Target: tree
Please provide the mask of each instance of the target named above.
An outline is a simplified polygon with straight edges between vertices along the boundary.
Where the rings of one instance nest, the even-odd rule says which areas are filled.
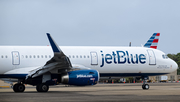
[[[178,61],[177,56],[174,54],[167,54],[167,56],[175,61],[175,62]]]
[[[175,61],[178,65],[179,68],[180,64],[180,53],[176,53],[178,54],[167,54],[168,57]]]

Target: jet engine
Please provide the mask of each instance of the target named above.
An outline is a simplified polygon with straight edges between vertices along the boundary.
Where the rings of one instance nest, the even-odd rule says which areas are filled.
[[[62,79],[61,83],[70,85],[83,86],[89,85],[93,85],[97,84],[97,83],[99,80],[99,72],[96,70],[75,70],[77,71],[72,71],[67,73],[67,74],[62,76],[61,79],[62,77],[61,81]]]

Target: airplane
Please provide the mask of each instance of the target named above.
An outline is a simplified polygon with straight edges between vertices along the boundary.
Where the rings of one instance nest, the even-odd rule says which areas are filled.
[[[144,46],[145,47],[157,49],[157,45],[159,40],[160,33],[154,33],[147,42]]]
[[[13,88],[14,92],[24,92],[25,88],[25,84],[36,86],[37,92],[48,92],[49,86],[54,85],[64,84],[69,85],[83,86],[92,85],[96,85],[100,78],[107,77],[142,77],[143,81],[142,89],[149,90],[149,85],[144,81],[148,79],[148,76],[151,76],[167,74],[177,70],[178,66],[177,66],[176,62],[166,56],[165,53],[155,48],[158,47],[149,48],[153,44],[149,44],[149,43],[154,41],[149,41],[145,44],[146,46],[148,42],[148,46],[136,47],[123,47],[115,46],[111,47],[105,46],[58,46],[54,40],[48,32],[47,36],[51,46],[0,46],[0,78],[6,82],[11,83]],[[150,40],[159,38],[154,37],[153,39],[151,36]],[[159,36],[159,33],[155,34]],[[158,41],[156,39],[156,44]]]

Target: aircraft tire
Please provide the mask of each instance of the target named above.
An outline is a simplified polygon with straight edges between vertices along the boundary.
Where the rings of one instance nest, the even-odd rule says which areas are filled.
[[[37,92],[41,92],[39,86],[40,85],[36,85],[36,88]]]
[[[18,92],[24,92],[25,88],[26,87],[22,84],[19,84],[18,87]]]
[[[14,84],[16,85],[13,85],[13,90],[14,92],[18,92],[17,88],[18,86],[18,84]]]
[[[45,84],[38,84],[36,87],[37,92],[47,92],[49,90],[49,86]]]
[[[147,90],[149,89],[149,85],[147,84],[143,84],[142,87],[142,89]]]
[[[14,92],[24,92],[25,88],[26,87],[22,84],[15,84],[13,87]]]

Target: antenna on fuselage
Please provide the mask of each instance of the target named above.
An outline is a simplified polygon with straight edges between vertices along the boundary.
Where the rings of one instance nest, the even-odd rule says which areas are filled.
[[[131,47],[131,41],[129,44],[129,47]]]

